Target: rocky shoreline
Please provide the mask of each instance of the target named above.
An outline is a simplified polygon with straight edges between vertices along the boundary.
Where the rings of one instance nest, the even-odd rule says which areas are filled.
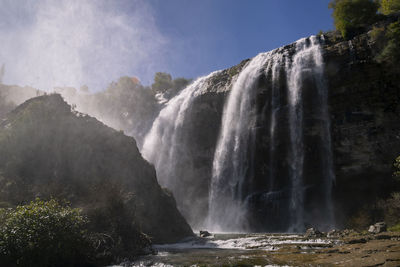
[[[325,248],[317,249],[313,249],[306,253],[303,248],[292,246],[283,247],[277,252],[270,255],[274,263],[279,265],[302,266],[391,266],[400,266],[400,233],[396,232],[385,232],[378,234],[364,233],[360,233],[353,231],[349,231],[346,235],[337,239],[338,242],[334,242]]]
[[[120,264],[125,267],[136,266],[400,266],[400,232],[384,232],[377,234],[366,232],[361,233],[354,230],[336,230],[329,233],[310,234],[310,230],[305,235],[291,234],[212,234],[206,238],[198,237],[177,244],[153,246],[159,252],[155,255],[143,256],[135,262]]]

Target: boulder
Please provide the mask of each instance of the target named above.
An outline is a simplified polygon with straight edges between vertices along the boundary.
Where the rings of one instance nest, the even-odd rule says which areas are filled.
[[[308,228],[304,236],[307,238],[313,238],[322,237],[324,236],[323,233],[322,233],[318,230],[314,228]]]
[[[207,231],[204,231],[200,230],[200,237],[204,237],[203,238],[212,236],[212,234]]]
[[[370,225],[368,231],[368,232],[376,234],[387,231],[387,226],[385,222],[378,222],[373,225]]]
[[[328,238],[337,237],[340,235],[340,231],[339,231],[335,229],[332,230],[327,233],[327,236]]]
[[[340,238],[345,237],[358,235],[359,233],[356,231],[352,229],[348,229],[340,230],[333,229],[327,233],[327,237],[330,238]]]

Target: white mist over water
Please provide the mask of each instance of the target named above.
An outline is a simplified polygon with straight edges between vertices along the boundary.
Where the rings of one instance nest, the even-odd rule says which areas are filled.
[[[92,90],[104,89],[111,80],[126,75],[137,75],[146,80],[153,77],[155,70],[163,67],[164,54],[168,41],[157,27],[150,5],[144,1],[111,1],[101,0],[97,1],[83,0],[39,0],[35,1],[25,0],[0,0],[0,37],[1,41],[0,64],[5,64],[5,72],[4,83],[34,86],[39,89],[48,91],[57,86],[71,86],[77,88],[85,84]]]

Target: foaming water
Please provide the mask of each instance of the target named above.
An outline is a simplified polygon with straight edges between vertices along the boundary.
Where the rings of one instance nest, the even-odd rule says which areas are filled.
[[[255,261],[260,266],[288,266],[286,265],[277,265],[269,259],[269,253],[279,253],[282,248],[284,250],[295,246],[299,251],[315,253],[314,251],[326,247],[330,247],[338,241],[327,239],[307,239],[300,235],[288,234],[228,234],[217,233],[209,238],[194,238],[188,239],[180,243],[161,245],[154,245],[154,249],[159,252],[155,255],[151,255],[142,257],[127,266],[231,266],[250,265],[255,266]]]

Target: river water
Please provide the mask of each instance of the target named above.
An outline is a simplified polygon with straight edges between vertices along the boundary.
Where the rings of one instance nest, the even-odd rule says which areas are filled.
[[[335,241],[328,239],[315,239],[305,238],[301,235],[291,234],[248,234],[224,233],[222,234],[216,234],[207,238],[201,238],[197,237],[188,239],[180,243],[164,245],[154,245],[154,249],[158,252],[153,255],[142,256],[134,262],[123,264],[120,266],[288,266],[275,263],[272,256],[275,253],[288,253],[292,247],[301,253],[314,253],[319,249],[332,246]]]

